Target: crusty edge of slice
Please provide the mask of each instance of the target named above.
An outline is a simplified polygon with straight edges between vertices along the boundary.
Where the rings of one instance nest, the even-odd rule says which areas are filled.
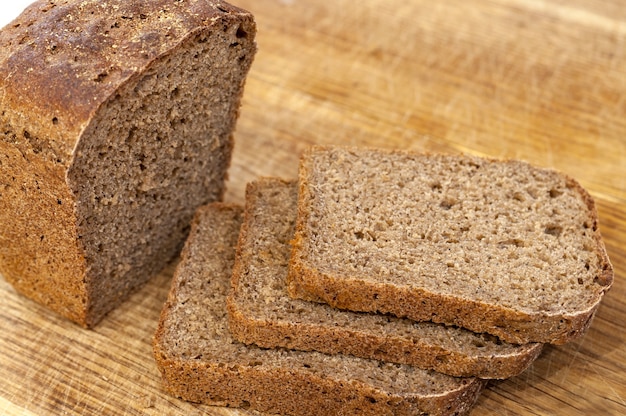
[[[534,342],[557,344],[564,344],[580,337],[589,327],[604,293],[610,289],[613,281],[613,268],[609,260],[598,226],[598,216],[593,199],[575,179],[561,173],[584,200],[589,210],[589,217],[596,243],[595,252],[602,260],[602,270],[598,280],[603,287],[598,293],[595,301],[586,308],[575,313],[528,313],[507,307],[445,295],[434,294],[423,290],[410,290],[403,288],[394,288],[355,277],[341,276],[325,273],[308,264],[303,253],[306,249],[306,240],[310,196],[308,192],[309,157],[313,152],[330,148],[330,146],[313,146],[304,152],[300,160],[299,179],[298,214],[287,279],[289,296],[312,301],[323,301],[336,308],[367,312],[382,312],[419,321],[429,320],[435,322],[461,326],[476,332],[485,332],[495,335],[508,342],[519,344]],[[406,153],[406,151],[381,149],[380,152],[397,153]]]
[[[165,323],[176,301],[180,276],[189,259],[190,248],[195,242],[201,210],[210,209],[237,209],[237,206],[217,202],[200,207],[191,223],[191,230],[181,254],[181,260],[175,271],[168,297],[162,309],[157,329],[153,338],[153,354],[162,379],[163,388],[171,395],[190,402],[222,406],[252,408],[257,410],[305,415],[317,415],[324,404],[331,407],[340,406],[343,413],[350,414],[377,415],[388,412],[399,415],[411,415],[423,412],[434,415],[454,414],[459,415],[468,414],[487,382],[477,378],[472,378],[458,388],[439,395],[391,394],[353,380],[342,380],[316,375],[310,372],[278,367],[266,368],[255,363],[244,364],[238,363],[228,364],[207,358],[201,360],[187,359],[173,355],[164,347]],[[267,388],[269,383],[276,388]]]
[[[476,357],[445,349],[424,340],[390,336],[383,334],[369,333],[321,324],[262,319],[245,312],[236,295],[240,285],[241,276],[248,272],[244,260],[253,254],[246,253],[254,236],[250,234],[251,223],[255,217],[251,209],[256,203],[258,186],[265,183],[289,185],[294,181],[287,181],[277,178],[262,178],[247,185],[243,223],[240,232],[232,278],[232,286],[227,302],[229,326],[231,333],[238,341],[266,348],[282,347],[306,351],[318,351],[329,354],[344,353],[366,358],[412,365],[459,377],[477,377],[491,379],[502,379],[514,376],[524,371],[541,353],[543,345],[539,343],[526,344],[518,347],[517,351],[506,354]]]
[[[162,375],[164,388],[169,394],[189,402],[231,407],[248,408],[265,412],[317,416],[325,411],[374,416],[382,414],[407,415],[423,414],[436,415],[466,415],[476,402],[486,384],[484,380],[474,378],[465,385],[458,389],[439,396],[418,396],[399,394],[388,394],[363,383],[352,380],[338,380],[299,371],[293,371],[282,368],[260,369],[250,365],[225,365],[215,362],[201,362],[181,361],[174,358],[165,357],[158,362]]]
[[[413,344],[408,341],[347,330],[333,331],[319,325],[291,324],[283,322],[274,322],[251,318],[239,309],[235,301],[228,304],[229,328],[234,338],[246,344],[253,344],[265,348],[276,348],[280,347],[304,351],[317,351],[328,354],[349,354],[360,357],[382,361],[401,363],[435,371],[457,377],[477,377],[485,379],[504,379],[516,376],[528,368],[541,353],[543,344],[537,343],[525,344],[515,353],[496,355],[489,357],[468,357],[461,354],[415,340]],[[305,331],[309,333],[303,338],[301,334]]]

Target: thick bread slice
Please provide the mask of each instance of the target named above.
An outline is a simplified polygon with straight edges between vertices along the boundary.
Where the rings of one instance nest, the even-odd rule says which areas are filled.
[[[341,355],[327,355],[315,352],[301,352],[282,349],[264,349],[235,342],[229,333],[226,315],[226,296],[231,284],[230,280],[242,214],[241,208],[219,204],[212,204],[199,210],[192,224],[192,229],[173,279],[170,293],[163,309],[154,341],[154,354],[166,388],[171,394],[189,401],[225,406],[247,407],[265,412],[298,415],[379,415],[383,414],[412,415],[425,413],[433,415],[465,414],[476,400],[485,382],[475,378],[456,378],[404,365],[393,364]]]
[[[426,322],[418,322],[378,314],[360,313],[337,310],[328,305],[289,298],[286,287],[290,249],[289,242],[293,237],[297,211],[297,181],[286,182],[279,179],[263,178],[247,185],[244,223],[241,230],[233,274],[233,289],[227,300],[231,333],[240,341],[266,347],[283,347],[307,351],[315,350],[331,354],[348,353],[357,356],[413,365],[456,376],[477,376],[483,378],[507,378],[522,372],[540,353],[543,345],[536,343],[519,346],[500,342],[495,336],[476,334],[467,330]]]
[[[580,336],[589,325],[603,295],[612,285],[613,273],[598,227],[597,215],[592,198],[575,180],[555,171],[537,168],[523,162],[490,160],[471,156],[433,155],[375,149],[315,147],[304,154],[301,161],[298,219],[290,264],[289,287],[291,296],[327,302],[335,307],[361,311],[376,311],[419,320],[428,320],[465,327],[476,332],[487,332],[513,343],[539,342],[560,344]]]
[[[0,273],[23,294],[82,325],[89,328],[180,253],[194,210],[199,206],[222,198],[233,146],[232,134],[237,118],[245,78],[255,53],[255,23],[251,14],[221,1],[123,0],[39,0],[27,8],[21,16],[0,30]]]

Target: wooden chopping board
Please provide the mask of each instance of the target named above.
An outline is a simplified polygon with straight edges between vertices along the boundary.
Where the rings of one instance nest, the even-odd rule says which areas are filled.
[[[412,0],[317,1],[313,0],[237,0],[233,3],[253,12],[257,18],[259,52],[249,77],[237,132],[227,200],[242,203],[245,184],[261,175],[295,177],[299,152],[312,143],[335,143],[520,158],[542,166],[557,168],[577,178],[597,200],[601,228],[616,275],[614,286],[605,298],[586,337],[566,346],[548,347],[532,367],[518,377],[491,384],[479,400],[471,415],[626,415],[626,286],[622,278],[626,265],[626,57],[626,8],[622,0],[450,0],[443,2]],[[173,265],[158,276],[95,329],[86,331],[16,294],[10,285],[0,278],[0,414],[245,415],[251,412],[188,404],[171,397],[161,391],[158,371],[152,358],[151,341],[168,288]]]

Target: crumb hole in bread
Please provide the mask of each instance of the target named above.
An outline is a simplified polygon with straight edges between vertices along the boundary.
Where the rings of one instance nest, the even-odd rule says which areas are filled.
[[[30,37],[27,35],[26,35],[22,37],[18,43],[20,45],[22,45],[26,43],[30,40]]]
[[[104,72],[100,72],[93,80],[94,82],[98,82],[99,83],[103,81],[108,75],[108,73]]]
[[[473,345],[478,348],[483,348],[487,345],[482,341],[477,339],[473,339],[472,342]]]
[[[377,403],[377,400],[375,398],[368,396],[366,398],[369,402],[373,404]]]
[[[450,210],[456,203],[456,201],[450,198],[446,198],[440,203],[440,207],[445,210]]]
[[[236,37],[240,39],[249,37],[248,36],[248,32],[240,26],[239,26],[236,31]]]
[[[53,117],[52,120],[53,125],[57,125],[58,123],[58,119],[57,117]]]
[[[440,363],[444,363],[448,362],[448,356],[446,355],[437,355],[435,358],[436,361]]]
[[[549,225],[545,227],[544,232],[546,234],[551,235],[555,237],[559,237],[564,229],[561,226],[557,225]]]
[[[505,241],[500,241],[498,244],[500,248],[504,248],[508,246],[520,247],[524,247],[526,245],[525,241],[521,239],[513,238],[514,239],[503,240]]]
[[[436,192],[440,192],[442,190],[442,186],[440,182],[434,182],[430,184],[431,190]]]
[[[563,192],[555,188],[552,188],[549,192],[550,199],[551,198],[555,198],[563,194]]]

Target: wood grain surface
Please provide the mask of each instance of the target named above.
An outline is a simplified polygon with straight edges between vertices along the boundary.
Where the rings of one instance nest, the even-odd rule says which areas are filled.
[[[237,0],[233,3],[252,11],[257,18],[259,51],[249,77],[237,130],[227,201],[242,203],[245,184],[261,175],[295,177],[299,153],[312,143],[336,143],[520,158],[541,166],[557,168],[577,178],[596,199],[602,232],[615,270],[615,285],[605,298],[586,337],[568,345],[548,348],[529,370],[517,377],[489,385],[471,415],[626,415],[626,287],[624,283],[626,233],[626,9],[622,0],[450,0],[443,2],[416,0],[317,1],[313,0]],[[170,266],[92,331],[84,330],[16,294],[10,285],[0,278],[0,414],[225,415],[246,415],[250,412],[195,405],[174,399],[161,391],[158,371],[152,357],[151,340],[174,266]]]

